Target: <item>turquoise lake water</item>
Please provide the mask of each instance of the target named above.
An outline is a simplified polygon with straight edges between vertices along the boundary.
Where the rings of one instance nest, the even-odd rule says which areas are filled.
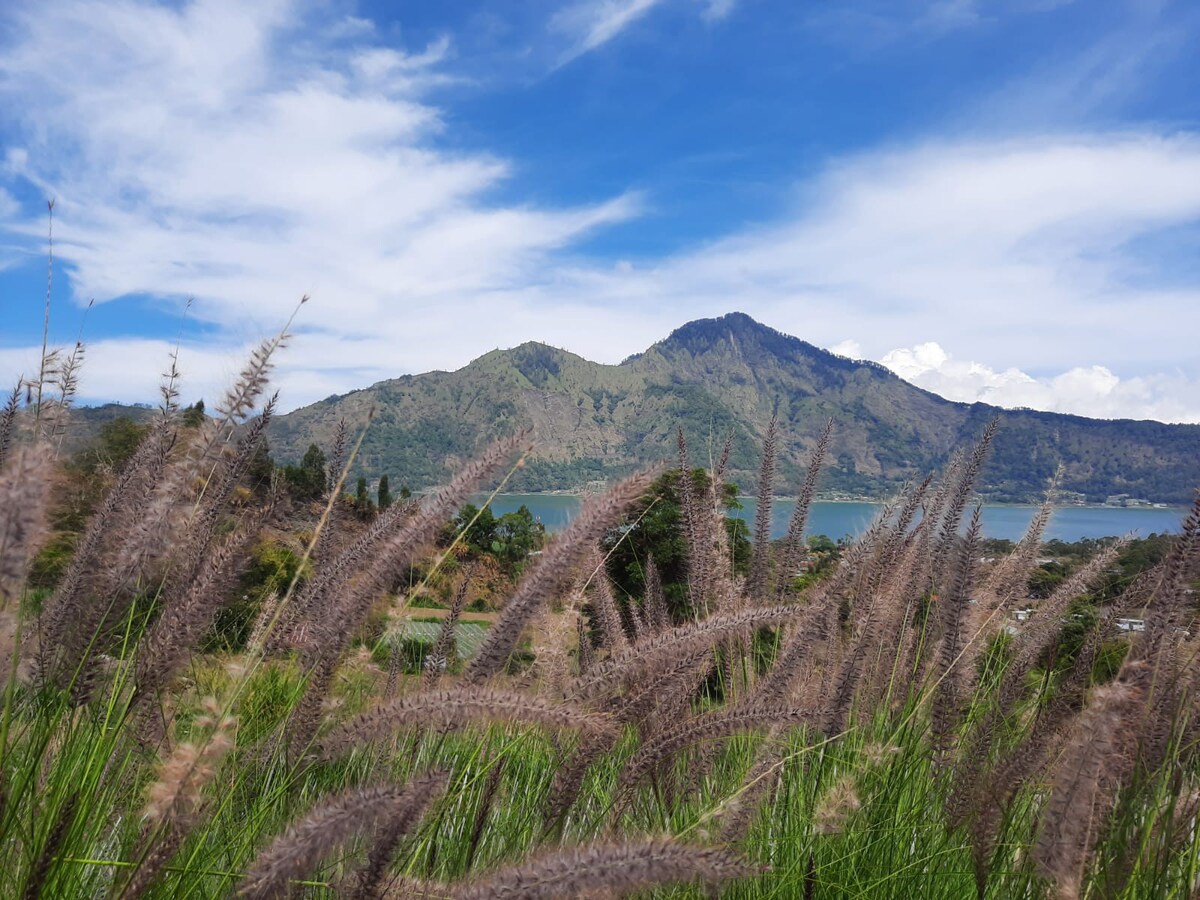
[[[1047,539],[1076,540],[1128,534],[1144,537],[1152,533],[1177,532],[1186,513],[1186,509],[1075,507],[1064,507],[1055,511],[1046,534]],[[811,509],[807,533],[827,535],[832,538],[857,535],[869,524],[879,508],[878,504],[853,502],[816,502]],[[579,508],[581,497],[561,494],[498,494],[492,509],[496,515],[514,511],[524,503],[550,533],[565,527]],[[1036,510],[1034,506],[997,505],[983,507],[984,534],[989,537],[1019,540]],[[773,504],[772,534],[776,538],[783,536],[794,508],[794,501],[780,500]],[[757,503],[746,497],[739,515],[752,523]]]

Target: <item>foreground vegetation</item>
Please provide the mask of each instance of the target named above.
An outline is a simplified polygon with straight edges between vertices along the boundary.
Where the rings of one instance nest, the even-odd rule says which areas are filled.
[[[787,538],[768,542],[777,435],[772,422],[763,451],[758,518],[747,540],[725,524],[724,459],[709,474],[693,470],[681,432],[677,471],[636,474],[589,501],[570,527],[536,555],[507,558],[514,585],[469,659],[459,659],[455,628],[472,592],[470,553],[510,551],[475,513],[445,529],[476,489],[518,471],[526,449],[519,435],[494,443],[436,492],[373,509],[342,502],[363,431],[344,428],[332,445],[310,528],[283,559],[263,555],[263,535],[289,532],[301,514],[276,480],[254,479],[274,403],[262,403],[279,337],[261,347],[212,416],[180,412],[172,367],[158,415],[118,468],[101,473],[76,535],[47,556],[43,539],[55,469],[54,450],[68,421],[74,366],[47,367],[26,410],[16,390],[0,420],[0,636],[4,675],[0,747],[0,892],[13,897],[557,897],[657,891],[664,896],[796,897],[1190,897],[1200,886],[1200,838],[1197,834],[1200,663],[1192,584],[1200,561],[1200,501],[1159,560],[1120,584],[1110,577],[1122,546],[1110,544],[1046,589],[1031,618],[1011,634],[1012,609],[1025,604],[1050,505],[1008,555],[984,566],[978,509],[969,506],[995,428],[935,478],[910,485],[836,564],[808,567],[805,520],[829,443],[829,428],[814,450]],[[452,589],[437,639],[412,674],[395,624],[439,578]],[[1072,602],[1102,585],[1104,606],[1083,621]],[[249,596],[243,578],[252,565],[274,572]],[[1122,637],[1118,619],[1142,616],[1146,630]],[[664,528],[666,507],[677,510],[678,535]]]

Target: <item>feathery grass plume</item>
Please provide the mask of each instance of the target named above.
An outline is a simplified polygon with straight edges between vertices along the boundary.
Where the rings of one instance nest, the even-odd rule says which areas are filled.
[[[232,532],[213,549],[184,593],[166,599],[158,616],[140,643],[135,669],[135,698],[139,704],[148,702],[168,689],[176,676],[187,664],[194,650],[211,627],[220,611],[232,598],[237,579],[248,562],[247,551],[260,534],[261,528],[273,513],[273,504],[269,504],[245,515]]]
[[[1048,598],[1040,603],[1015,640],[1011,659],[1005,670],[997,693],[1000,709],[1006,716],[1010,713],[1024,688],[1025,680],[1028,674],[1057,638],[1071,604],[1094,587],[1117,560],[1128,542],[1123,539],[1110,544],[1059,585]]]
[[[797,572],[805,553],[804,538],[812,502],[815,496],[818,478],[829,450],[835,420],[829,418],[812,452],[802,488],[788,526],[778,564],[779,568],[776,590],[780,598],[789,591],[792,574]]]
[[[596,552],[593,556],[595,574],[591,580],[591,603],[601,639],[601,646],[614,653],[627,649],[630,645],[613,593],[612,585],[600,555]]]
[[[56,857],[60,854],[66,838],[75,821],[80,799],[79,791],[73,791],[58,812],[45,842],[42,846],[26,880],[22,894],[23,900],[36,900],[43,895]]]
[[[646,619],[651,633],[656,634],[671,626],[671,620],[666,601],[660,573],[652,554],[647,556],[644,570],[645,593],[643,602]]]
[[[423,683],[426,688],[432,688],[449,668],[452,657],[457,659],[457,646],[455,638],[455,630],[462,612],[465,607],[474,567],[468,567],[460,579],[447,614],[441,625],[436,639],[423,663]]]
[[[329,504],[329,494],[336,489],[346,463],[349,446],[349,425],[344,417],[338,421],[327,465],[325,499],[329,512],[325,527],[321,529],[312,555],[319,565],[328,559],[332,542],[341,528],[343,516],[342,506],[337,503]]]
[[[477,684],[492,676],[504,666],[522,632],[535,613],[551,599],[567,590],[574,573],[606,530],[618,521],[621,513],[646,492],[657,472],[650,470],[624,479],[605,493],[589,500],[579,513],[529,570],[505,605],[467,669],[465,676],[468,682]]]
[[[992,595],[995,605],[1003,606],[1015,597],[1023,596],[1030,572],[1038,555],[1045,530],[1052,516],[1058,483],[1062,475],[1061,465],[1051,482],[1043,502],[1031,520],[1023,536],[1014,550],[994,567],[982,589],[983,593]]]
[[[2,409],[0,409],[0,469],[4,466],[16,438],[16,423],[21,393],[21,384],[20,379],[9,394]]]
[[[18,597],[25,578],[26,568],[44,531],[51,465],[50,448],[43,443],[30,446],[18,448],[8,465],[0,470],[0,609],[5,609],[11,599]]]
[[[391,700],[342,724],[322,740],[319,751],[325,759],[336,759],[365,744],[390,735],[399,729],[409,727],[465,728],[471,725],[498,722],[532,725],[555,730],[575,730],[594,735],[611,731],[614,726],[610,717],[564,702],[557,702],[518,691],[470,686],[436,689]]]
[[[366,542],[353,545],[332,564],[338,575],[314,580],[320,583],[307,597],[311,639],[302,646],[302,660],[309,672],[304,694],[293,708],[286,738],[293,754],[307,747],[319,728],[322,706],[332,684],[339,663],[354,634],[360,629],[374,603],[383,595],[447,519],[459,508],[479,483],[494,473],[524,440],[524,433],[497,441],[463,469],[449,484],[422,499],[416,512],[398,524],[392,533],[368,533]],[[348,566],[365,547],[373,550],[373,556],[353,581],[346,581],[354,573]],[[333,585],[342,588],[337,594],[330,591]]]
[[[130,597],[127,588],[129,569],[119,560],[142,557],[162,536],[151,533],[146,514],[175,442],[176,424],[173,416],[164,415],[155,422],[86,526],[64,574],[39,619],[42,677],[64,688],[90,668],[93,649],[108,623],[119,620]]]
[[[1039,871],[1054,883],[1057,896],[1065,900],[1081,896],[1082,879],[1099,829],[1096,813],[1104,814],[1133,762],[1130,752],[1135,741],[1133,729],[1153,674],[1143,662],[1124,664],[1116,682],[1095,689],[1091,701],[1076,722],[1064,751],[1043,814],[1043,822],[1033,853]]]
[[[563,602],[561,610],[556,610],[553,605],[547,605],[537,614],[531,627],[531,648],[534,658],[531,673],[550,696],[563,696],[567,691],[567,686],[574,677],[576,668],[570,663],[573,644],[577,655],[592,651],[587,625],[581,612],[584,601],[583,594],[587,579],[582,576]],[[586,662],[581,656],[579,665],[583,666]]]
[[[482,840],[488,819],[497,796],[505,765],[505,758],[499,758],[491,766],[473,822],[466,857],[465,870],[469,871],[472,867]]]
[[[774,479],[776,462],[777,416],[772,415],[764,440],[760,469],[751,566],[745,589],[750,602],[765,600],[770,560],[771,517],[774,492]]]
[[[368,855],[367,865],[352,881],[348,895],[356,900],[371,900],[380,894],[380,888],[401,840],[415,828],[431,804],[445,791],[449,777],[446,771],[434,771],[415,777],[408,783],[405,793],[410,802],[398,804],[392,816],[380,825]],[[499,772],[502,764],[498,764],[493,771]]]
[[[618,653],[594,666],[579,679],[575,687],[576,696],[583,698],[595,697],[614,689],[623,681],[630,680],[644,683],[656,675],[662,668],[691,655],[694,651],[713,647],[728,638],[748,632],[759,627],[775,625],[804,616],[807,607],[772,605],[745,609],[731,613],[715,615],[697,622],[674,627]]]
[[[653,678],[642,681],[628,680],[622,694],[609,696],[605,708],[623,722],[634,724],[645,739],[663,727],[677,723],[679,714],[687,714],[700,682],[712,673],[714,661],[713,648],[702,644],[689,653],[678,657],[655,669]]]
[[[941,602],[938,615],[942,637],[939,658],[938,679],[934,689],[931,707],[932,719],[931,738],[936,758],[944,762],[962,715],[961,699],[967,674],[964,670],[960,656],[971,637],[967,632],[969,621],[969,607],[982,530],[981,519],[982,506],[977,505],[961,546],[952,589]]]
[[[972,818],[971,833],[977,861],[985,868],[990,857],[995,831],[1003,804],[992,783],[998,776],[1007,787],[1014,779],[1003,772],[1006,766],[989,767],[989,748],[1002,723],[1011,717],[1018,702],[1025,693],[1028,675],[1058,637],[1071,603],[1094,586],[1115,561],[1126,543],[1120,540],[1106,548],[1061,584],[1039,607],[1013,641],[1011,657],[995,690],[993,702],[978,724],[971,729],[953,766],[951,790],[946,803],[948,821],[955,827]],[[1032,760],[1040,751],[1035,737],[1034,745],[1026,746],[1010,755],[1031,754],[1027,772],[1034,768]],[[1054,708],[1042,710],[1037,721],[1043,723],[1055,719]]]
[[[118,557],[117,570],[134,572],[147,561],[165,555],[170,547],[182,543],[190,547],[205,542],[197,539],[191,530],[212,524],[208,512],[221,506],[234,485],[218,475],[223,464],[229,472],[231,450],[228,445],[239,426],[245,423],[265,391],[274,365],[273,355],[289,341],[294,313],[276,337],[263,340],[251,353],[247,363],[216,406],[217,417],[205,417],[186,449],[152,484],[152,497],[134,523],[135,538],[127,541]],[[190,512],[181,516],[183,498],[195,498]],[[253,455],[251,447],[241,464],[248,466]],[[211,501],[205,502],[211,490],[215,495]],[[189,574],[185,570],[179,576],[186,580]]]
[[[694,600],[701,595],[701,587],[705,580],[707,574],[704,568],[704,560],[695,557],[696,549],[700,547],[698,497],[687,445],[682,426],[677,426],[677,450],[680,473],[678,491],[683,530],[688,553],[685,560],[685,572],[689,596]]]
[[[711,885],[760,872],[724,849],[683,845],[669,838],[644,838],[619,842],[597,842],[589,845],[558,848],[530,858],[517,864],[485,875],[453,892],[453,900],[555,900],[587,894],[623,895],[669,883],[698,881]]]
[[[56,453],[65,432],[71,407],[78,389],[79,371],[82,366],[85,352],[83,341],[77,341],[72,350],[55,369],[53,383],[57,390],[59,396],[44,402],[38,416],[40,438],[55,447]]]
[[[525,433],[520,433],[494,442],[444,486],[422,498],[415,510],[390,507],[365,534],[332,562],[317,571],[296,598],[295,616],[290,619],[292,629],[305,622],[316,635],[315,652],[340,657],[346,643],[358,628],[374,603],[391,585],[420,549],[432,539],[438,528],[459,509],[479,483],[492,476],[526,441]]]
[[[678,724],[645,742],[629,760],[620,777],[620,782],[626,793],[680,750],[697,743],[730,736],[742,732],[780,724],[805,724],[812,718],[807,712],[787,707],[765,707],[757,705],[740,705],[711,711]]]
[[[156,881],[162,871],[199,820],[204,806],[203,792],[224,756],[234,745],[235,718],[222,715],[220,703],[215,698],[206,698],[203,705],[207,713],[195,719],[195,725],[207,734],[201,743],[187,742],[178,744],[160,764],[158,778],[149,788],[143,815],[144,822],[137,863],[118,896],[136,898],[142,896]]]
[[[840,777],[829,789],[824,792],[814,808],[813,815],[813,828],[816,833],[826,835],[840,834],[845,831],[850,818],[861,808],[862,802],[854,778],[848,774]]]
[[[179,542],[186,550],[177,562],[173,562],[164,593],[168,596],[186,591],[201,575],[223,522],[230,498],[248,472],[273,417],[278,397],[278,392],[268,399],[259,416],[248,426],[239,440],[235,451],[218,462],[216,469],[209,479],[184,528]]]
[[[577,638],[578,671],[581,675],[589,670],[595,661],[595,653],[590,634],[581,615],[576,618]]]
[[[985,463],[990,446],[999,428],[999,418],[994,418],[988,423],[970,455],[966,457],[947,497],[945,510],[942,515],[936,544],[933,551],[932,575],[935,585],[944,582],[944,566],[958,535],[966,507]]]
[[[544,828],[543,837],[565,829],[566,819],[581,793],[587,772],[592,765],[613,751],[618,741],[619,733],[615,730],[589,740],[581,741],[560,764],[555,766],[553,779],[547,795],[543,813]]]
[[[292,889],[291,883],[311,873],[337,849],[362,834],[401,823],[410,831],[446,781],[446,774],[438,772],[416,779],[406,787],[387,785],[351,788],[323,801],[260,852],[238,885],[238,895],[256,900],[287,897]]]

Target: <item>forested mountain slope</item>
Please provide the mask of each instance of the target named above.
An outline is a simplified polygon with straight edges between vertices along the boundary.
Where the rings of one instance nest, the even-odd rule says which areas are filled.
[[[271,447],[279,460],[298,459],[310,442],[328,443],[340,418],[360,424],[373,405],[377,414],[362,447],[358,471],[370,476],[386,473],[416,489],[439,482],[492,437],[530,427],[538,449],[510,485],[513,490],[573,489],[653,460],[674,459],[675,427],[683,426],[697,464],[718,451],[726,433],[733,429],[732,478],[751,489],[763,434],[773,412],[781,422],[779,484],[784,491],[798,487],[809,452],[829,416],[837,423],[824,489],[881,496],[911,476],[939,467],[953,449],[975,438],[989,419],[999,415],[1002,424],[981,488],[990,500],[1036,499],[1060,462],[1066,468],[1061,487],[1096,501],[1119,493],[1158,502],[1187,503],[1200,479],[1200,427],[1125,420],[1113,421],[951,402],[911,385],[877,364],[847,360],[760,324],[741,313],[685,324],[664,340],[616,366],[595,363],[537,342],[490,352],[457,371],[405,376],[308,406],[280,418],[272,428]]]

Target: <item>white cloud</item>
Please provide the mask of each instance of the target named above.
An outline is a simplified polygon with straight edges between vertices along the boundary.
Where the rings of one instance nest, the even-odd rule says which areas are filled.
[[[862,347],[858,342],[852,339],[846,339],[828,348],[830,352],[851,359],[862,359]]]
[[[935,342],[926,342],[910,348],[895,349],[882,356],[879,361],[905,380],[952,400],[971,403],[980,402],[1008,408],[1023,407],[1052,412],[1066,412],[1098,418],[1152,418],[1160,421],[1200,423],[1200,380],[1180,372],[1122,379],[1102,365],[1077,367],[1053,376],[1036,378],[1016,368],[998,371],[980,363],[956,360]]]
[[[738,0],[702,0],[704,7],[702,16],[706,21],[713,22],[723,19],[730,15],[737,4]]]
[[[557,12],[550,21],[550,30],[568,35],[572,44],[560,58],[560,65],[608,42],[659,4],[662,0],[583,0]]]
[[[847,356],[880,358],[891,349],[934,341],[991,370],[1085,372],[1047,385],[1060,409],[1096,412],[1097,362],[1122,375],[1111,394],[1134,416],[1191,417],[1197,372],[1193,337],[1200,329],[1200,285],[1163,279],[1164,264],[1144,253],[1160,230],[1200,224],[1200,139],[1189,133],[1066,134],[1008,140],[935,141],[842,159],[797,189],[791,209],[776,220],[661,259],[594,260],[577,252],[580,239],[638,216],[643,201],[632,193],[563,209],[495,200],[514,163],[482,152],[444,149],[441,138],[452,127],[429,95],[453,50],[445,40],[413,50],[379,45],[371,29],[356,27],[323,45],[305,4],[199,0],[169,9],[138,0],[57,0],[17,14],[0,51],[3,179],[22,177],[56,198],[56,245],[77,297],[98,299],[95,322],[129,294],[196,298],[194,310],[210,336],[192,348],[195,376],[207,385],[236,370],[242,348],[284,321],[301,293],[314,296],[300,317],[301,335],[285,357],[289,407],[408,372],[458,367],[487,350],[535,338],[610,363],[638,351],[688,319],[739,310],[824,347],[840,342]],[[84,387],[89,396],[152,401],[161,345],[112,339],[88,358]],[[27,209],[14,232],[36,248],[44,238],[44,209]],[[131,374],[133,360],[148,367],[145,379]]]

